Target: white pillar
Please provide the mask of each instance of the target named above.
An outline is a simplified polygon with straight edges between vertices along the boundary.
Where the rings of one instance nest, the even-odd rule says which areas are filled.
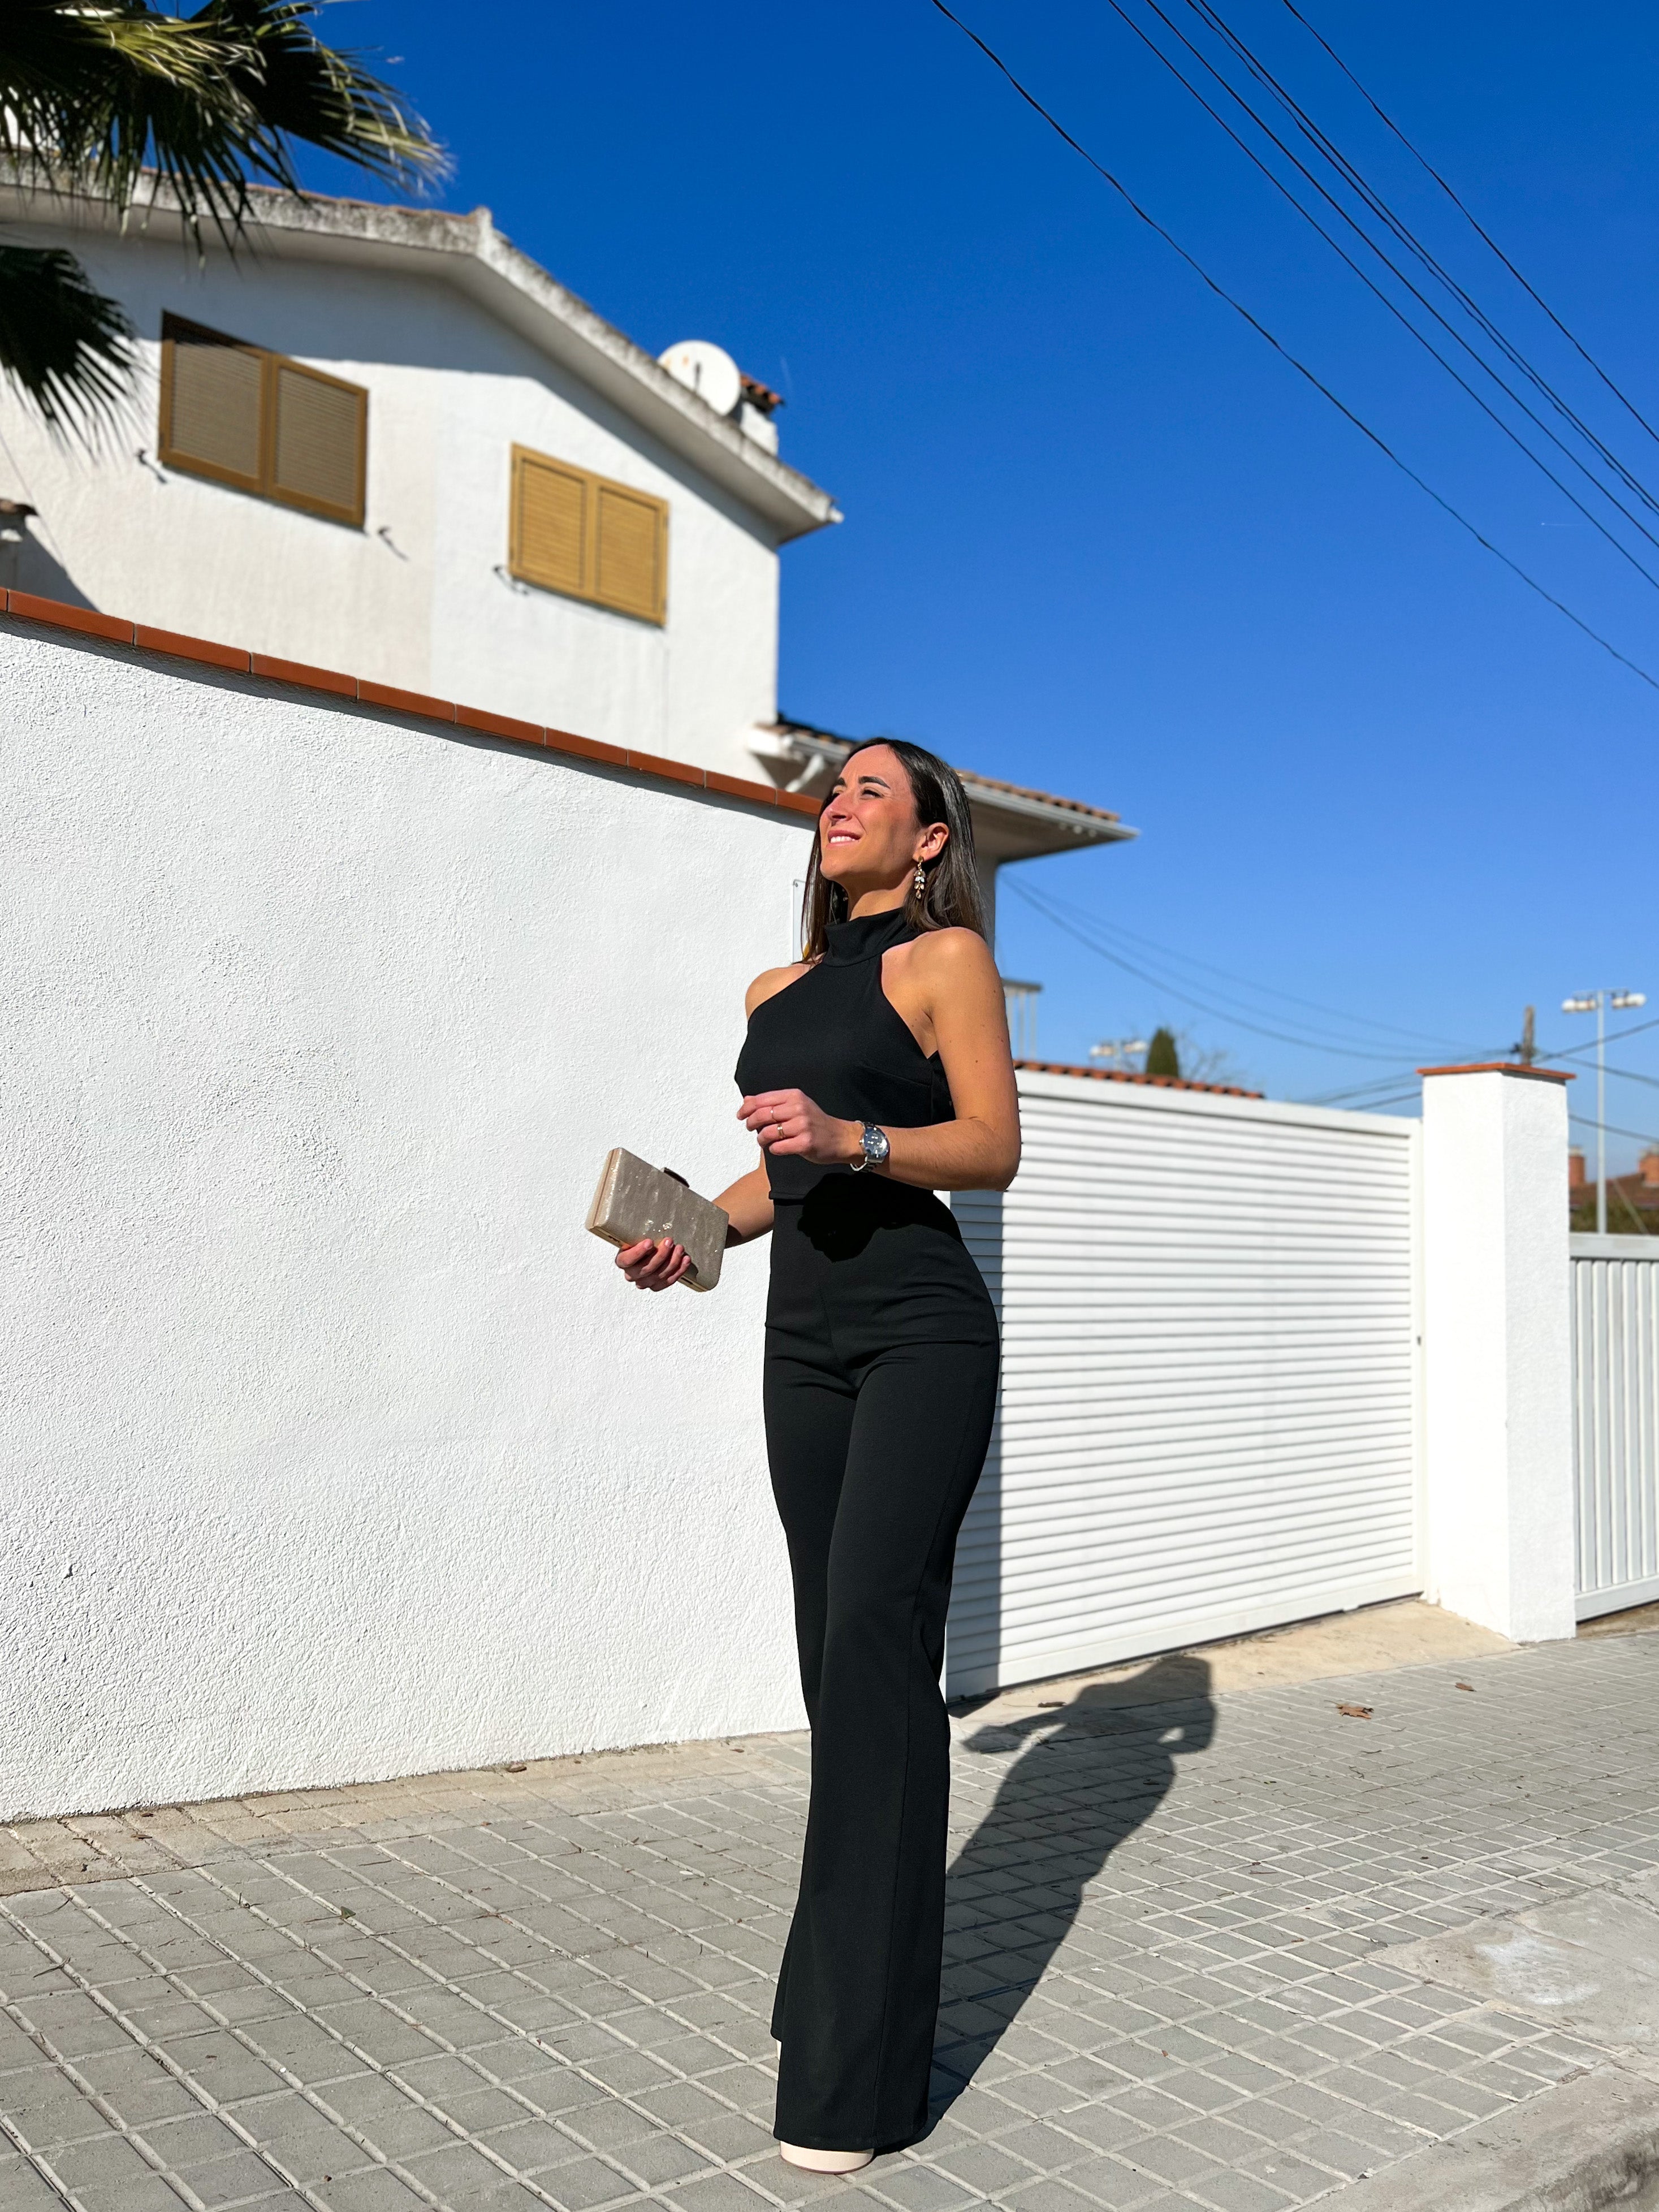
[[[1425,1069],[1423,1147],[1427,1593],[1434,1601],[1518,1642],[1566,1638],[1575,1634],[1575,1547],[1568,1234],[1566,1074],[1517,1065]]]

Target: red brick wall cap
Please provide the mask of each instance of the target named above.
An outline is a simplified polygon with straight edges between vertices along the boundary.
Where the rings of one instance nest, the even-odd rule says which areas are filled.
[[[634,751],[594,739],[343,673],[160,629],[20,592],[0,590],[0,613],[130,646],[144,651],[252,675],[266,682],[329,693],[363,704],[464,728],[683,785],[714,791],[750,803],[817,817],[821,801],[647,753]]]
[[[255,653],[251,657],[251,672],[253,675],[303,689],[314,690],[356,699],[358,694],[357,678],[350,675]]]
[[[141,624],[137,625],[133,642],[140,649],[246,674],[251,672],[251,653],[246,649],[231,647]]]
[[[7,595],[9,612],[21,618],[115,642],[132,643],[135,625],[130,621],[18,591],[10,591]]]
[[[1512,1061],[1502,1061],[1420,1067],[1415,1072],[1422,1078],[1491,1073],[1531,1079],[1565,1083],[1576,1079],[1573,1072],[1552,1069]]]

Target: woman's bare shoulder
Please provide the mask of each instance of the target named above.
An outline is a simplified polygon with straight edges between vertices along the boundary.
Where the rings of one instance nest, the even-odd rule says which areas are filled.
[[[968,927],[954,926],[925,932],[911,941],[909,950],[920,972],[944,981],[997,977],[994,957],[981,933]]]
[[[750,984],[745,996],[745,1014],[751,1016],[757,1007],[807,973],[811,963],[799,962],[763,971]]]

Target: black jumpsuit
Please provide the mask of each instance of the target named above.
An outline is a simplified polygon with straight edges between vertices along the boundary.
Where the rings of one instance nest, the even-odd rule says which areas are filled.
[[[772,2027],[781,2045],[775,2132],[784,2141],[833,2150],[898,2147],[924,2132],[942,1955],[950,1735],[939,1680],[957,1535],[988,1448],[997,1401],[998,1335],[992,1301],[951,1212],[935,1196],[882,1176],[782,1158],[768,1160],[775,1212],[763,1400],[772,1483],[790,1552],[802,1686],[812,1735],[812,1785],[799,1899],[781,1972]],[[798,1087],[831,1115],[893,1127],[921,1127],[954,1118],[942,1063],[927,1057],[882,988],[882,953],[916,934],[901,908],[830,927],[824,959],[755,1010],[736,1073],[744,1094]]]

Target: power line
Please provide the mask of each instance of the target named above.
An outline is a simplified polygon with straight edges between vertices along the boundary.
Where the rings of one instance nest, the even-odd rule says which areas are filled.
[[[1354,1030],[1379,1031],[1401,1038],[1416,1050],[1441,1049],[1479,1060],[1506,1058],[1508,1048],[1476,1046],[1355,1014],[1249,978],[1094,915],[1049,890],[1038,895],[1015,880],[1006,885],[1051,923],[1152,988],[1176,997],[1218,1019],[1253,1026],[1234,1006],[1197,999],[1180,983],[1111,948],[1115,939],[1149,954],[1234,984],[1245,992],[1327,1015]],[[1300,1103],[1328,1105],[1358,1100],[1416,1073],[1415,1066],[1401,1066],[1393,1054],[1365,1050],[1360,1039],[1291,1034],[1257,1027],[1258,1033],[1305,1048],[1389,1061],[1395,1072],[1360,1084],[1309,1097]],[[1540,1049],[1541,1056],[1553,1060],[1580,1060],[1595,1053],[1595,1045]],[[1608,1066],[1607,1074],[1659,1089],[1659,1079],[1637,1071]],[[1612,1033],[1605,1042],[1617,1042],[1659,1027],[1659,1017]]]
[[[1317,43],[1393,136],[1414,159],[1464,217],[1473,230],[1648,436],[1659,443],[1659,434],[1540,295],[1479,222],[1448,180],[1437,170],[1373,97],[1327,40],[1290,0],[1283,0],[1289,12]]]
[[[1268,1027],[1224,1006],[1218,1006],[1139,966],[1056,910],[1046,898],[1016,882],[1008,887],[1057,927],[1101,957],[1160,993],[1216,1018],[1278,1042],[1347,1058],[1384,1062],[1395,1071],[1387,1080],[1399,1079],[1398,1054],[1365,1049],[1359,1046]]]
[[[1393,234],[1449,294],[1515,367],[1650,509],[1659,513],[1659,501],[1530,362],[1393,210],[1220,15],[1210,0],[1187,0],[1187,4],[1227,46],[1292,119],[1299,131]]]
[[[1659,1027],[1659,1016],[1641,1023],[1608,1034],[1602,1042],[1617,1042]],[[1557,1060],[1580,1058],[1593,1054],[1596,1049],[1595,1043],[1591,1043],[1576,1048],[1548,1048],[1545,1056]]]
[[[1651,1145],[1656,1141],[1652,1133],[1638,1131],[1599,1121],[1593,1117],[1570,1110],[1569,1118],[1571,1121],[1579,1126],[1629,1138],[1645,1145]]]
[[[1356,1111],[1379,1111],[1389,1105],[1420,1098],[1420,1083],[1414,1080],[1405,1089],[1397,1088],[1408,1071],[1402,1071],[1375,1079],[1371,1084],[1337,1091],[1305,1096],[1293,1102],[1300,1104]],[[1408,1072],[1415,1078],[1415,1070]]]
[[[1328,1016],[1358,1030],[1374,1030],[1401,1039],[1413,1049],[1442,1048],[1461,1052],[1465,1045],[1310,1000],[1273,986],[1263,984],[1151,939],[1120,923],[1107,921],[1068,902],[1050,890],[1042,895],[1051,905],[1063,910],[1109,939],[1119,939],[1183,967],[1196,969],[1256,995],[1277,1000]]]
[[[1044,899],[1017,883],[1009,887],[1054,926],[1097,955],[1161,993],[1218,1019],[1230,1022],[1271,1039],[1304,1048],[1334,1053],[1346,1057],[1375,1060],[1394,1057],[1349,1047],[1332,1045],[1267,1027],[1215,1006],[1146,971],[1102,944],[1048,905]]]
[[[954,14],[945,0],[931,0],[931,4],[982,52],[1018,95],[1124,202],[1136,216],[1176,254],[1212,292],[1241,318],[1394,465],[1480,545],[1584,635],[1650,688],[1659,692],[1659,680],[1599,633],[1494,544],[1479,528],[1424,479],[1237,298],[1230,293],[1134,198],[1120,179],[1093,156],[1030,91],[988,44]]]
[[[1360,1100],[1375,1089],[1386,1087],[1390,1079],[1385,1077],[1374,1079],[1371,1083],[1311,1096],[1300,1103],[1314,1104],[1332,1104]],[[1582,1059],[1594,1054],[1595,1047],[1591,1045],[1559,1050],[1540,1048],[1540,1056],[1553,1061]],[[1632,1070],[1607,1066],[1606,1073],[1610,1077],[1638,1082],[1650,1087],[1659,1088],[1659,1079]],[[1659,1018],[1615,1033],[1607,1042],[1637,1035],[1659,1026]]]
[[[1352,1106],[1361,1109],[1373,1103],[1373,1093],[1390,1091],[1409,1075],[1415,1077],[1416,1070],[1399,1069],[1390,1074],[1373,1079],[1370,1083],[1307,1096],[1297,1102],[1304,1104],[1327,1106]],[[1401,1096],[1416,1096],[1418,1088],[1414,1086]]]
[[[1343,1110],[1357,1112],[1382,1112],[1392,1105],[1408,1103],[1416,1103],[1420,1100],[1420,1088],[1416,1088],[1392,1094],[1379,1100],[1368,1100],[1364,1103],[1349,1107]],[[1310,1104],[1319,1103],[1309,1100],[1296,1102]]]
[[[1481,395],[1229,123],[1117,0],[1107,3],[1297,212],[1426,353],[1607,543],[1656,590],[1659,580],[1562,480],[1515,428]],[[1559,452],[1657,550],[1659,540],[1464,337],[1182,32],[1178,29],[1155,0],[1145,3],[1414,299]],[[1534,371],[1527,372],[1566,418],[1577,421]],[[1632,477],[1632,488],[1658,512],[1659,504]],[[1519,362],[1521,358],[1492,328],[1498,341]],[[1484,321],[1470,301],[1468,312]],[[1382,203],[1369,196],[1389,221]]]

